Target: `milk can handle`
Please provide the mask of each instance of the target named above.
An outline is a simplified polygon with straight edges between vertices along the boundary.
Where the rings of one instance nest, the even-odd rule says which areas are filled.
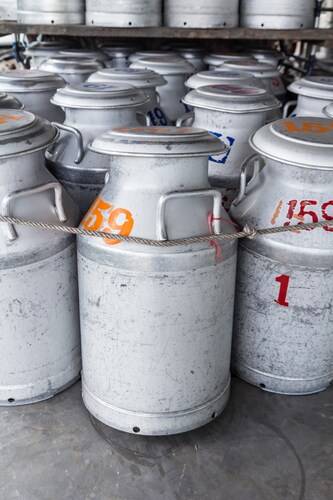
[[[77,129],[73,127],[56,122],[52,122],[52,124],[60,130],[63,130],[73,134],[76,138],[77,142],[77,155],[74,161],[77,165],[81,162],[84,155],[84,151],[83,140],[81,132]]]
[[[160,104],[161,100],[161,99],[160,95],[158,91],[156,91],[156,99],[158,104]]]
[[[218,190],[212,189],[205,189],[203,190],[183,191],[168,193],[160,197],[157,205],[156,228],[156,235],[158,240],[163,241],[168,240],[166,225],[166,206],[169,201],[176,199],[184,199],[204,197],[212,197],[214,202],[213,207],[212,229],[214,234],[221,234],[221,220],[223,208],[222,207],[222,195]]]
[[[63,187],[57,182],[56,181],[20,190],[14,191],[10,193],[3,199],[2,206],[2,216],[11,216],[10,209],[12,202],[16,199],[29,196],[43,192],[48,190],[53,189],[55,194],[55,206],[57,215],[60,222],[66,222],[67,218],[64,208],[63,203],[62,197],[63,191]],[[3,229],[4,237],[10,241],[14,241],[18,236],[14,227],[13,224],[5,223]]]
[[[247,179],[247,170],[253,161],[254,165],[254,171],[252,176],[249,182],[251,182],[258,173],[260,169],[260,162],[261,158],[256,154],[254,154],[247,158],[243,163],[241,168],[240,177],[240,187],[239,192],[237,196],[232,203],[232,204],[236,206],[244,199],[246,192],[248,184]]]
[[[188,112],[178,117],[176,121],[176,125],[177,127],[181,127],[185,121],[190,119],[191,121],[191,125],[188,126],[191,126],[194,120],[195,116],[194,112]]]
[[[152,125],[151,120],[151,119],[148,114],[144,113],[145,112],[138,111],[136,114],[143,117],[144,118],[146,122],[146,126],[150,126]]]
[[[285,103],[283,110],[283,118],[284,118],[288,117],[290,108],[297,105],[297,100],[293,100]]]

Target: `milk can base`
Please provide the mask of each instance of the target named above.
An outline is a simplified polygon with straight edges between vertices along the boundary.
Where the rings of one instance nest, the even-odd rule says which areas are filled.
[[[67,369],[53,377],[47,379],[39,380],[35,385],[19,386],[14,386],[6,387],[0,386],[0,406],[20,406],[39,402],[50,398],[66,389],[76,382],[80,378],[81,358],[79,358]]]
[[[286,395],[291,395],[295,396],[300,395],[308,395],[320,392],[326,389],[331,383],[333,378],[333,374],[324,376],[319,378],[304,380],[286,379],[278,378],[272,375],[268,375],[247,367],[242,364],[234,362],[232,366],[232,372],[241,379],[248,383],[259,387],[263,390],[269,392]]]
[[[230,391],[230,377],[227,384],[222,393],[211,401],[199,407],[189,410],[177,412],[148,414],[119,409],[104,402],[89,392],[82,380],[82,395],[84,404],[93,417],[105,424],[115,429],[129,433],[151,436],[171,435],[186,432],[197,428],[207,424],[219,416],[226,406],[229,399]]]

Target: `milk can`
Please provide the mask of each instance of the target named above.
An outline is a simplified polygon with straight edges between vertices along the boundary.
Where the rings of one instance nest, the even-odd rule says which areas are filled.
[[[141,107],[141,111],[149,117],[151,125],[156,126],[161,126],[170,125],[170,121],[159,103],[160,97],[157,91],[156,87],[160,87],[166,85],[166,81],[163,76],[149,69],[119,68],[110,68],[101,70],[93,74],[89,77],[88,81],[93,82],[126,83],[131,84],[140,89],[149,97],[149,101],[145,102]],[[146,116],[138,117],[140,123],[144,125],[146,124]]]
[[[187,0],[165,0],[164,5],[164,20],[166,26],[182,28],[202,28],[225,27],[238,27],[238,16],[239,0],[193,0],[190,2]]]
[[[162,25],[162,0],[111,0],[86,0],[86,24],[98,26],[123,27],[157,27]]]
[[[0,231],[0,405],[17,405],[37,402],[51,397],[67,387],[78,378],[81,366],[76,261],[76,246],[74,236],[65,233],[1,223]],[[45,120],[25,111],[9,109],[0,112],[0,158],[1,172],[0,195],[0,214],[6,216],[19,217],[29,220],[53,224],[74,226],[78,223],[78,209],[62,187],[44,167],[44,150],[56,137],[56,129]]]
[[[333,118],[333,103],[330,103],[329,105],[325,107],[323,111],[324,111],[325,116],[330,117],[328,118]]]
[[[228,402],[230,379],[229,371],[237,245],[234,240],[222,243],[199,243],[169,247],[158,247],[86,237],[79,237],[78,247],[83,363],[83,401],[92,415],[106,424],[123,431],[148,435],[176,434],[201,426],[217,417]],[[169,127],[116,128],[93,141],[92,150],[110,155],[110,179],[82,222],[83,228],[160,240],[221,233],[233,233],[235,229],[222,206],[220,193],[209,186],[207,175],[208,156],[225,152],[225,144],[203,130]]]
[[[171,121],[173,122],[181,115],[185,112],[190,112],[190,109],[182,103],[182,99],[187,91],[185,86],[185,82],[194,71],[194,67],[187,61],[181,58],[175,57],[153,57],[149,58],[143,59],[131,64],[131,67],[136,68],[145,68],[156,71],[158,73],[164,76],[168,84],[160,88],[159,92],[161,105],[164,110]]]
[[[81,216],[84,215],[104,185],[105,176],[109,169],[109,161],[107,156],[97,155],[88,149],[88,144],[97,136],[116,126],[124,126],[139,125],[138,117],[141,107],[148,99],[144,93],[131,85],[103,83],[86,82],[79,85],[67,87],[58,91],[52,99],[53,104],[64,109],[66,116],[64,124],[56,124],[60,131],[60,136],[57,141],[46,153],[47,167],[50,171],[64,186],[79,206]]]
[[[206,53],[203,49],[195,47],[177,46],[175,49],[178,55],[179,56],[185,59],[193,65],[195,72],[203,71],[207,69],[207,65],[203,60]]]
[[[251,146],[265,162],[265,166],[259,173],[256,165],[254,178],[246,185],[246,172],[250,162],[258,163],[256,156],[243,164],[241,176],[241,192],[231,208],[232,217],[242,225],[248,224],[255,228],[274,228],[280,226],[296,226],[293,232],[263,235],[253,240],[246,239],[240,242],[237,278],[233,355],[235,372],[246,381],[272,392],[288,394],[309,394],[325,389],[333,378],[333,318],[332,314],[333,278],[333,226],[326,226],[310,230],[297,231],[297,224],[333,220],[333,122],[327,119],[299,117],[280,120],[263,127],[251,139]]]
[[[314,20],[316,0],[241,0],[240,11],[240,26],[247,28],[266,29],[289,29],[310,28],[314,28]]]
[[[0,11],[0,20],[6,20],[4,21],[11,20],[17,20],[17,9],[16,0],[1,0]]]
[[[0,92],[0,109],[23,109],[24,107],[20,101],[14,97],[3,92]]]
[[[257,60],[265,63],[270,64],[276,68],[277,68],[278,65],[280,60],[280,57],[278,52],[272,49],[256,48],[251,48],[249,51],[252,56]]]
[[[291,107],[296,105],[296,108],[292,112],[292,116],[301,116],[326,117],[322,109],[333,101],[333,77],[325,76],[308,76],[298,80],[289,85],[288,90],[298,95],[297,100],[286,103],[284,110],[284,116],[288,116]]]
[[[186,87],[190,89],[196,89],[203,86],[212,85],[217,85],[224,84],[253,86],[255,87],[264,88],[264,85],[261,80],[255,77],[250,73],[242,71],[222,70],[216,70],[214,71],[210,70],[200,72],[193,75],[185,82]]]
[[[41,63],[40,68],[42,70],[58,74],[69,84],[78,84],[84,82],[93,73],[105,67],[102,62],[93,59],[85,58],[80,58],[61,56],[56,56],[46,60]]]
[[[194,108],[194,115],[193,126],[206,129],[212,134],[224,141],[229,147],[227,153],[209,158],[209,181],[212,186],[220,189],[223,196],[223,205],[228,209],[232,201],[236,196],[238,191],[240,170],[242,163],[252,151],[248,143],[250,135],[256,131],[266,122],[268,112],[281,107],[281,103],[264,89],[240,85],[230,85],[214,85],[202,87],[192,91],[185,96],[184,102]],[[181,119],[177,122],[181,125]]]
[[[49,101],[58,88],[64,87],[67,83],[60,76],[48,72],[37,70],[14,70],[7,72],[0,72],[0,92],[8,93],[20,100],[23,103],[26,110],[31,112],[50,121],[57,121],[62,122],[64,119],[64,113],[61,109],[54,106]]]
[[[204,58],[204,62],[209,65],[209,70],[218,69],[219,66],[224,63],[230,61],[250,60],[254,60],[254,57],[247,53],[225,52],[221,53],[213,53],[209,54]]]
[[[68,48],[70,49],[60,50],[59,55],[73,58],[82,59],[92,59],[101,63],[107,64],[109,61],[109,57],[104,53],[100,50],[89,49],[79,48],[80,49],[74,48]]]
[[[38,69],[41,63],[45,60],[54,56],[59,55],[59,51],[64,50],[69,47],[66,43],[55,41],[43,41],[39,42],[34,42],[30,44],[28,48],[25,52],[25,54],[30,60],[30,69]]]
[[[133,63],[143,59],[155,57],[164,57],[168,56],[173,57],[180,57],[180,56],[176,51],[166,50],[146,50],[144,51],[137,51],[130,55],[129,60],[130,63]]]
[[[34,24],[84,24],[85,18],[85,0],[33,0],[17,0],[17,14],[19,23]]]
[[[286,96],[286,90],[280,74],[276,68],[269,64],[260,62],[261,61],[252,60],[254,61],[228,61],[223,63],[218,69],[228,69],[246,71],[251,73],[262,81],[266,87],[268,91],[274,95],[283,102]]]
[[[106,61],[106,66],[114,68],[121,68],[128,67],[130,63],[129,62],[129,58],[131,54],[135,52],[136,47],[127,46],[121,47],[123,46],[102,46],[101,49],[108,57],[109,61]]]

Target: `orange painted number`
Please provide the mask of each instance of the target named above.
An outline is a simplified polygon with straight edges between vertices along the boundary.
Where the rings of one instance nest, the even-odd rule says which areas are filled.
[[[300,127],[298,126],[293,122],[289,121],[284,121],[286,122],[282,122],[289,133],[326,133],[330,131],[329,127],[333,127],[333,122],[329,122],[327,127],[319,123],[313,122],[303,122]]]
[[[102,227],[104,218],[102,212],[106,210],[112,209],[112,206],[105,202],[98,196],[95,201],[87,213],[82,222],[83,228],[87,230],[96,231]]]
[[[134,225],[134,221],[132,215],[128,210],[120,208],[116,208],[118,209],[113,210],[110,215],[108,221],[108,226],[103,232],[111,233],[115,232],[117,234],[124,236],[128,236],[130,235]],[[119,240],[115,240],[103,239],[106,244],[114,245],[122,242]]]

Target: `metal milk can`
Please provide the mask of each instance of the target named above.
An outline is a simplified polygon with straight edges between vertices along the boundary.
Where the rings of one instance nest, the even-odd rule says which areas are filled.
[[[80,48],[67,48],[59,52],[59,55],[62,56],[80,59],[92,59],[99,62],[104,64],[108,63],[109,59],[105,53],[100,50]]]
[[[23,109],[24,107],[22,103],[17,99],[11,95],[9,95],[3,92],[0,92],[0,109]]]
[[[51,98],[57,89],[65,86],[66,82],[58,75],[38,70],[14,70],[7,72],[0,72],[0,92],[8,93],[20,100],[23,103],[26,110],[31,112],[50,121],[57,121],[62,122],[64,119],[64,112],[49,102]]]
[[[86,0],[86,24],[98,26],[123,27],[157,27],[162,25],[162,0],[112,0],[112,2],[109,0]]]
[[[278,67],[280,59],[279,53],[275,50],[274,49],[254,48],[250,48],[249,51],[252,56],[257,60],[264,63],[270,64],[276,68]]]
[[[35,402],[49,398],[66,388],[78,378],[81,369],[75,238],[70,234],[2,223],[0,227],[0,405],[17,405]],[[78,223],[78,209],[70,197],[44,166],[44,150],[56,137],[56,129],[45,120],[25,111],[9,109],[0,112],[0,163],[1,171],[0,194],[0,214],[53,224],[74,226]]]
[[[39,0],[17,0],[17,18],[19,23],[34,24],[84,24],[85,20],[85,0],[43,0],[42,2]]]
[[[30,69],[38,69],[41,63],[45,60],[55,56],[59,55],[59,51],[66,49],[68,46],[65,42],[51,41],[43,41],[39,42],[35,42],[31,43],[25,52],[25,55],[30,58]]]
[[[131,126],[139,125],[138,116],[143,114],[141,107],[148,99],[144,93],[131,85],[103,83],[86,82],[76,86],[71,86],[58,90],[52,100],[54,104],[64,109],[66,115],[64,124],[55,123],[60,131],[59,138],[46,153],[47,167],[50,171],[66,188],[69,193],[78,204],[82,217],[100,192],[105,182],[105,176],[109,169],[109,160],[107,156],[99,155],[88,149],[88,145],[97,136],[116,126]]]
[[[41,70],[59,74],[68,84],[75,85],[84,82],[93,73],[105,67],[102,62],[93,59],[62,56],[56,56],[43,61],[40,65]]]
[[[185,86],[190,89],[196,89],[203,86],[224,84],[254,86],[254,87],[265,88],[265,87],[261,80],[255,77],[250,73],[242,71],[222,70],[210,70],[200,72],[193,75],[185,82]]]
[[[163,76],[168,84],[160,88],[159,92],[161,105],[164,110],[171,121],[175,122],[177,118],[185,112],[190,112],[191,110],[181,101],[187,92],[185,85],[185,82],[194,71],[194,67],[187,61],[178,57],[169,57],[153,57],[140,60],[131,64],[131,68],[146,68],[155,71]]]
[[[279,71],[274,67],[272,65],[255,60],[251,61],[228,61],[223,63],[218,69],[223,70],[229,69],[239,71],[244,71],[252,73],[255,77],[261,80],[264,84],[268,91],[282,101],[284,101],[286,96],[286,90]]]
[[[108,67],[117,68],[121,68],[128,67],[130,63],[129,64],[129,59],[130,55],[136,51],[138,47],[132,46],[110,46],[101,46],[101,50],[108,56],[109,60],[105,62]]]
[[[248,224],[255,228],[273,228],[279,226],[296,226],[293,232],[263,235],[253,240],[246,239],[240,242],[237,278],[233,355],[234,370],[241,378],[268,391],[287,394],[309,394],[325,389],[333,379],[333,225],[309,230],[297,231],[297,224],[333,220],[333,122],[327,119],[299,117],[280,120],[265,126],[254,135],[249,143],[265,162],[265,167],[259,172],[257,155],[243,164],[240,182],[241,190],[231,209],[232,218],[242,225]],[[246,172],[251,161],[255,162],[255,174],[247,186]]]
[[[154,57],[167,57],[165,56],[174,57],[180,57],[180,56],[176,51],[168,50],[153,50],[147,51],[149,50],[143,50],[145,51],[139,50],[141,51],[137,51],[130,55],[129,60],[130,64],[139,61],[139,60]]]
[[[333,77],[325,76],[308,76],[293,82],[287,89],[297,95],[297,101],[291,101],[287,102],[284,108],[284,116],[288,116],[291,106],[297,106],[292,112],[292,116],[326,117],[322,109],[333,101]]]
[[[245,28],[268,29],[285,29],[314,28],[314,20],[316,0],[269,0],[241,0],[240,11],[240,26]]]
[[[238,27],[238,20],[239,0],[193,0],[190,2],[187,0],[165,0],[164,5],[164,20],[166,26],[182,28],[193,28]]]
[[[194,67],[195,72],[203,71],[207,69],[207,65],[203,60],[206,53],[203,49],[195,47],[177,46],[175,49],[178,55],[183,58],[187,60],[191,63]]]
[[[127,83],[131,84],[140,89],[146,94],[149,100],[142,105],[141,109],[149,118],[152,126],[161,126],[170,125],[170,121],[165,112],[161,107],[160,102],[160,97],[157,88],[166,85],[167,83],[164,77],[152,70],[141,68],[142,69],[126,68],[106,68],[108,69],[101,70],[91,75],[87,81],[94,82]],[[138,119],[141,124],[146,125],[146,116],[139,116]]]
[[[239,176],[242,163],[252,151],[248,142],[251,135],[266,123],[268,112],[280,108],[281,104],[276,98],[261,88],[228,84],[230,85],[214,85],[201,87],[188,93],[184,98],[184,102],[194,109],[193,127],[206,129],[212,134],[219,138],[228,145],[228,151],[221,155],[209,157],[209,181],[212,186],[220,188],[223,198],[223,203],[227,210],[237,194],[239,186]],[[182,118],[177,123],[182,125]],[[185,120],[187,115],[184,115]]]
[[[17,8],[16,1],[12,0],[1,0],[0,11],[0,20],[6,20],[4,21],[11,20],[17,20]]]
[[[221,413],[228,401],[230,380],[229,370],[237,244],[234,240],[221,243],[199,243],[169,247],[145,246],[84,236],[79,238],[78,247],[83,363],[83,401],[92,415],[106,424],[126,432],[147,435],[175,434],[196,428],[212,420]],[[91,147],[95,151],[110,155],[110,179],[82,222],[82,227],[125,235],[137,236],[158,240],[173,239],[224,232],[233,233],[235,229],[222,206],[220,193],[209,186],[207,175],[208,156],[225,152],[225,145],[204,130],[169,127],[116,128],[94,140]]]
[[[220,53],[213,53],[209,54],[204,58],[204,62],[209,65],[209,70],[219,69],[218,68],[222,63],[230,61],[251,60],[255,58],[248,53],[226,52],[228,51]]]

